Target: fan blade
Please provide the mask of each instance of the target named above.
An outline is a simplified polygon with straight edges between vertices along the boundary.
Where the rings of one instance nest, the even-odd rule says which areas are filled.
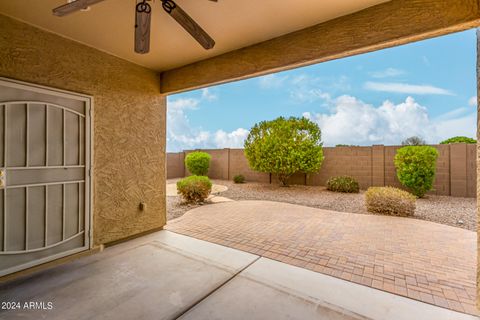
[[[59,16],[61,17],[75,12],[86,8],[91,5],[93,5],[100,2],[105,0],[76,0],[53,9],[52,11],[54,15]]]
[[[171,0],[163,1],[165,11],[171,15],[194,39],[202,45],[202,47],[208,50],[214,47],[215,42],[195,21],[180,7]],[[166,1],[170,5],[165,6]]]
[[[151,10],[150,6],[148,10],[140,11],[136,8],[135,32],[135,52],[142,54],[148,53],[150,48],[150,40]]]

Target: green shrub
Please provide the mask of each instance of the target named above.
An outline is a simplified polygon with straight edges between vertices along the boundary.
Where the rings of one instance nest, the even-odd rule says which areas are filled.
[[[334,192],[353,193],[358,193],[359,191],[359,184],[354,178],[347,176],[337,176],[339,177],[334,177],[330,178],[327,182],[327,190],[334,191]]]
[[[392,187],[370,187],[365,194],[365,203],[368,211],[374,213],[402,216],[411,216],[414,214],[416,205],[416,197],[413,195],[403,190]]]
[[[317,124],[305,118],[287,118],[280,117],[272,121],[263,121],[254,125],[249,134],[245,142],[245,155],[252,169],[261,172],[276,174],[283,186],[287,186],[290,177],[297,172],[308,173],[315,172],[319,170],[324,159],[321,138],[321,131]]]
[[[244,183],[245,181],[245,177],[243,175],[239,174],[240,175],[235,175],[233,179],[234,182],[238,184]]]
[[[202,152],[193,152],[188,154],[185,158],[185,164],[187,168],[192,175],[202,176],[206,176],[207,175],[210,163],[211,157],[208,153]]]
[[[463,136],[456,136],[440,142],[440,144],[446,144],[461,143],[474,144],[478,142],[475,139]]]
[[[177,193],[183,197],[185,201],[190,202],[202,202],[208,197],[210,193],[212,188],[212,184],[207,176],[197,176],[193,175],[185,178],[177,182]]]
[[[423,197],[425,193],[432,189],[435,176],[436,165],[436,161],[438,157],[438,152],[434,147],[426,146],[406,146],[397,150],[394,161],[397,172],[397,176],[400,182],[418,197]]]

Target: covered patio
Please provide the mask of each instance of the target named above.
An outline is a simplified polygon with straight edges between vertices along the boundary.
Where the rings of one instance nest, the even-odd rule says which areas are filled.
[[[0,286],[0,300],[5,301],[28,301],[27,307],[16,309],[2,310],[0,315],[8,319],[130,319],[134,318],[145,319],[298,319],[347,320],[374,319],[395,319],[410,320],[413,314],[418,320],[473,320],[477,317],[441,308],[290,265],[256,255],[165,231],[161,231],[107,249],[101,253],[43,271]]]

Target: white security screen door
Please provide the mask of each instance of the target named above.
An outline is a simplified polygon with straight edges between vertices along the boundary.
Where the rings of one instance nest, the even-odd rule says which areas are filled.
[[[90,116],[91,101],[90,97],[17,82],[6,79],[0,79],[0,276],[7,274],[87,249],[90,244],[89,234],[90,226]]]

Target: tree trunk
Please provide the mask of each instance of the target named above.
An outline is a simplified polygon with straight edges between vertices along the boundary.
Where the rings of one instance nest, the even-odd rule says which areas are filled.
[[[282,188],[283,187],[287,187],[289,186],[288,181],[289,183],[289,179],[291,175],[283,174],[278,174],[278,179],[280,180]]]

